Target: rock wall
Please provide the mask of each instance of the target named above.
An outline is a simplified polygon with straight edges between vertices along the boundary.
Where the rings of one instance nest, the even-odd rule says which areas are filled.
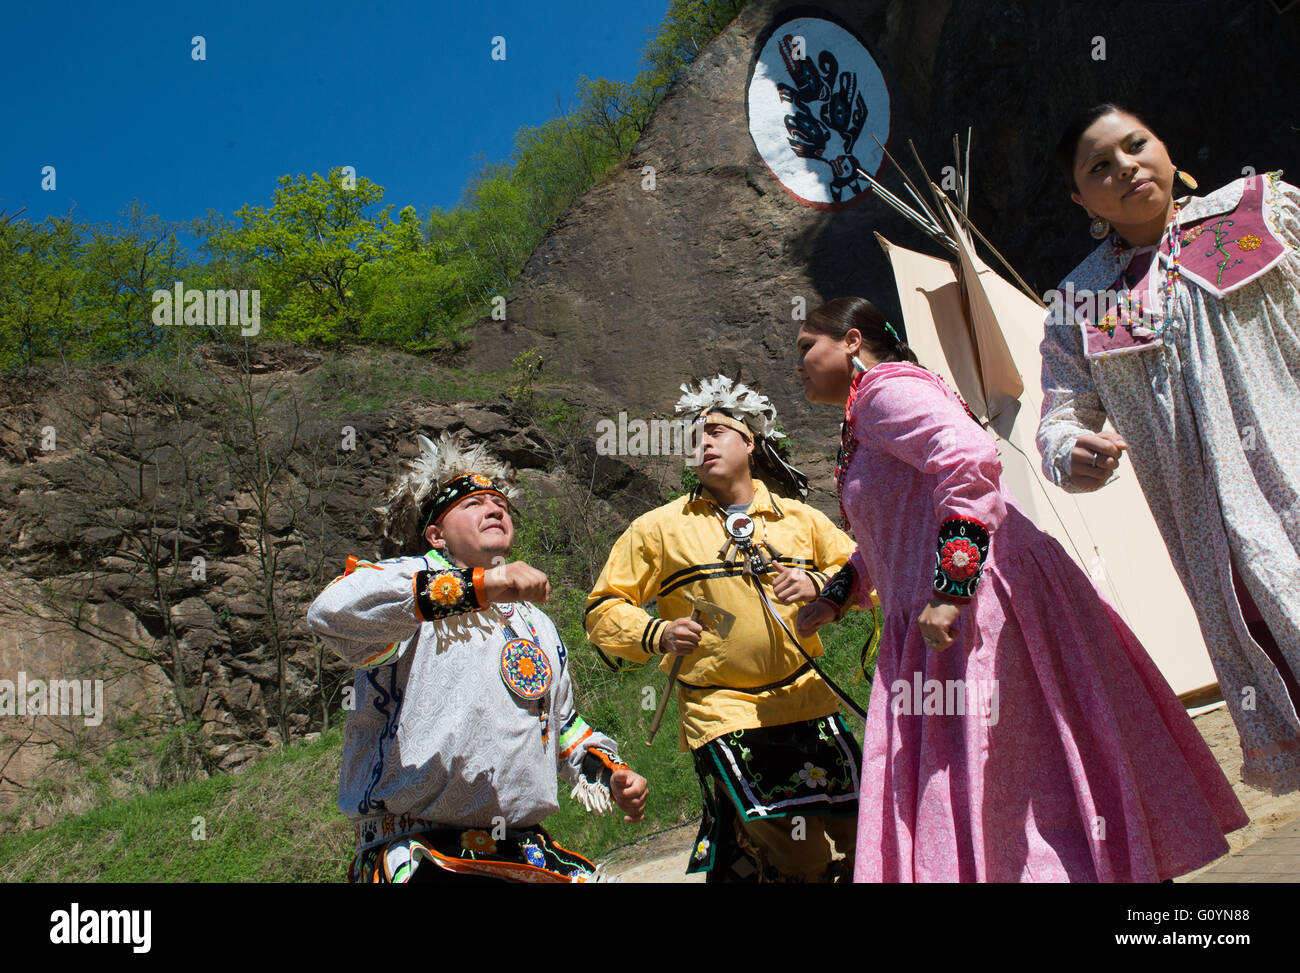
[[[182,716],[176,678],[187,687],[186,704],[209,742],[209,770],[234,770],[281,737],[280,712],[293,736],[317,729],[348,673],[320,651],[301,622],[307,603],[350,554],[381,555],[372,511],[402,457],[414,456],[413,433],[461,429],[490,440],[529,475],[540,496],[574,486],[577,471],[556,469],[556,445],[498,401],[386,401],[382,409],[327,410],[320,397],[361,381],[358,370],[313,386],[312,373],[336,360],[259,342],[251,363],[209,348],[185,388],[122,366],[62,383],[49,375],[10,376],[0,386],[0,678],[104,676],[110,711],[100,726],[79,722],[0,720],[0,822],[47,774],[77,775],[69,752],[103,749],[145,720],[172,725]],[[720,370],[753,380],[774,399],[823,510],[834,511],[830,475],[839,415],[803,401],[793,374],[791,302],[862,293],[898,320],[892,275],[872,236],[876,230],[902,245],[934,252],[925,238],[872,198],[834,213],[805,207],[781,188],[756,151],[747,126],[745,82],[764,30],[796,4],[762,0],[749,5],[676,81],[625,166],[573,204],[532,255],[509,298],[506,323],[483,321],[464,360],[474,369],[503,374],[522,351],[535,346],[545,359],[538,390],[562,397],[581,418],[568,443],[582,469],[582,491],[626,521],[653,503],[677,470],[597,455],[593,444],[601,418],[668,416],[683,381]],[[972,0],[826,0],[821,6],[862,36],[884,75],[892,97],[891,151],[905,154],[909,138],[934,170],[950,161],[952,134],[973,126],[971,217],[1041,292],[1093,247],[1081,212],[1070,202],[1050,156],[1060,130],[1073,110],[1106,98],[1129,103],[1165,137],[1177,163],[1213,189],[1251,166],[1260,171],[1288,165],[1300,149],[1293,53],[1300,47],[1300,10],[1279,13],[1273,1],[1156,3],[976,2]],[[240,471],[260,442],[284,467],[265,496]],[[264,410],[257,432],[231,433],[247,423],[230,397],[242,381]],[[26,824],[47,821],[58,809],[28,802]],[[396,355],[381,369],[420,369],[426,364]],[[285,686],[282,694],[272,631],[284,646]],[[343,426],[351,426],[357,447],[344,456],[339,444]],[[275,551],[275,591],[268,596],[266,551]],[[47,426],[58,433],[53,449],[41,444]]]
[[[327,356],[260,343],[247,363],[207,346],[176,376],[134,365],[104,367],[91,374],[10,376],[0,401],[0,679],[14,684],[8,700],[0,682],[0,828],[43,824],[82,801],[85,769],[118,747],[117,770],[146,784],[185,768],[122,769],[121,744],[151,740],[189,718],[197,726],[202,762],[188,772],[235,771],[268,747],[319,730],[353,674],[305,628],[305,609],[351,554],[370,559],[399,553],[380,538],[374,511],[402,463],[416,455],[415,435],[463,432],[488,442],[517,469],[537,503],[574,489],[579,465],[594,517],[610,498],[622,507],[644,507],[659,497],[658,487],[631,467],[596,455],[593,443],[555,443],[514,404],[504,400],[434,401],[395,394],[382,410],[348,410],[345,397],[375,375],[416,375],[432,366],[408,355],[369,352]],[[13,695],[20,680],[100,680],[104,695],[103,714],[19,712]]]
[[[838,435],[835,409],[805,404],[793,374],[791,298],[802,295],[810,306],[847,293],[867,296],[898,320],[893,278],[872,233],[878,231],[901,245],[942,255],[926,238],[873,198],[838,213],[809,209],[788,195],[768,171],[749,136],[745,101],[748,70],[766,26],[800,4],[762,0],[749,5],[676,81],[624,168],[575,203],[532,255],[509,298],[506,323],[482,322],[469,361],[499,369],[523,348],[539,347],[552,379],[582,384],[591,392],[591,423],[625,409],[635,416],[670,412],[684,378],[720,370],[748,374],[774,398],[823,507],[831,508],[829,466]],[[1175,163],[1196,175],[1204,192],[1241,175],[1244,165],[1262,171],[1291,165],[1300,153],[1293,60],[1300,38],[1300,7],[1280,15],[1271,0],[1234,4],[1203,0],[1177,3],[976,2],[972,0],[829,0],[817,5],[853,28],[868,46],[886,79],[892,97],[891,151],[902,161],[912,139],[933,175],[952,160],[952,135],[972,127],[971,218],[1041,294],[1093,248],[1084,214],[1071,202],[1051,155],[1060,133],[1073,112],[1101,100],[1124,102],[1144,116],[1170,147]],[[884,182],[902,195],[901,180],[886,168]],[[645,165],[655,169],[655,189],[643,189]]]

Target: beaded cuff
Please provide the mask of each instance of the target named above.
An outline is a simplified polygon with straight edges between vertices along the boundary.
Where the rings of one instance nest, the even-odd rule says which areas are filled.
[[[617,755],[602,748],[593,746],[588,748],[583,756],[578,779],[570,796],[579,801],[588,812],[607,813],[613,809],[612,792],[610,786],[613,774],[620,769],[630,769],[618,759]]]
[[[416,600],[416,613],[421,621],[430,621],[479,610],[487,605],[484,589],[482,567],[431,571],[427,570],[417,572],[413,581]]]
[[[836,611],[838,618],[843,616],[854,594],[856,587],[856,573],[851,563],[846,563],[822,588],[817,600],[828,602]]]
[[[594,746],[587,748],[582,761],[581,770],[582,776],[591,782],[604,787],[608,787],[613,775],[619,769],[631,769],[618,758],[617,754],[611,753],[603,748]]]
[[[975,591],[989,552],[990,534],[987,528],[977,520],[958,517],[948,517],[939,526],[936,559],[936,568],[933,590],[936,595],[958,603],[969,602]]]

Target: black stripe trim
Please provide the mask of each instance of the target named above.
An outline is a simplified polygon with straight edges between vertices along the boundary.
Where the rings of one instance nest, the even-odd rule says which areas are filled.
[[[627,599],[612,595],[610,596],[602,596],[588,605],[584,611],[584,619],[597,607],[605,602],[612,600],[620,600],[625,602],[631,604]]]
[[[641,646],[642,650],[649,654],[648,641],[649,634],[657,619],[651,618],[647,623],[643,631],[643,634],[641,638]]]
[[[669,587],[662,588],[659,592],[660,597],[696,581],[717,579],[729,577],[739,577],[744,575],[743,564],[739,564],[721,569],[716,569],[681,579]]]
[[[703,686],[687,683],[679,678],[678,684],[689,689],[697,691],[724,690],[752,694],[758,694],[780,688],[793,682],[813,668],[812,661],[807,661],[797,668],[794,672],[780,680],[756,687]]]
[[[728,566],[727,562],[720,561],[707,564],[696,564],[680,570],[665,578],[661,583],[661,592],[663,586],[667,586],[672,584],[680,578],[697,571],[705,571],[718,569]]]
[[[774,560],[796,567],[801,567],[807,569],[812,569],[812,573],[816,573],[816,562],[808,558],[800,558],[782,555]]]
[[[661,654],[658,647],[664,630],[668,623],[661,619],[655,619],[655,627],[651,636],[648,651],[652,654]]]
[[[588,642],[599,656],[602,662],[609,671],[617,673],[621,673],[631,671],[640,668],[641,664],[626,662],[620,659],[612,659],[593,642]]]

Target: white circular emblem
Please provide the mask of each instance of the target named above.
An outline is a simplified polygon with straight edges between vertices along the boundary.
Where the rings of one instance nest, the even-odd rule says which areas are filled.
[[[729,515],[725,521],[725,528],[730,537],[739,542],[744,541],[752,536],[754,529],[753,521],[748,513],[736,512]]]
[[[883,154],[871,136],[887,145],[890,131],[890,99],[884,76],[860,39],[845,27],[822,17],[796,16],[771,28],[755,61],[748,85],[747,103],[751,136],[765,163],[784,188],[800,202],[818,209],[840,209],[854,204],[871,191],[866,181],[856,172],[859,168],[875,176],[883,163]]]

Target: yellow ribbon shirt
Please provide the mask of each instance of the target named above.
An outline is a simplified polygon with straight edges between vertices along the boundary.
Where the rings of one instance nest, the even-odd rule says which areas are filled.
[[[736,616],[726,641],[706,629],[697,650],[685,657],[679,676],[680,743],[693,749],[734,730],[791,723],[836,713],[838,701],[769,614],[751,580],[743,574],[743,558],[732,551],[733,565],[724,564],[719,555],[727,539],[723,511],[706,490],[699,488],[634,520],[614,546],[585,607],[585,628],[589,639],[603,652],[642,664],[657,656],[665,673],[674,657],[659,655],[659,639],[668,623],[693,612],[686,594],[706,600]],[[780,563],[809,571],[818,589],[845,564],[855,549],[854,542],[820,511],[804,503],[774,496],[763,482],[754,479],[754,498],[747,512],[754,522],[753,544],[767,541],[779,554]],[[785,605],[776,600],[771,587],[779,575],[774,571],[755,577],[792,633],[799,604]],[[807,655],[815,659],[824,652],[818,635],[799,641]],[[658,618],[642,607],[657,601]]]

